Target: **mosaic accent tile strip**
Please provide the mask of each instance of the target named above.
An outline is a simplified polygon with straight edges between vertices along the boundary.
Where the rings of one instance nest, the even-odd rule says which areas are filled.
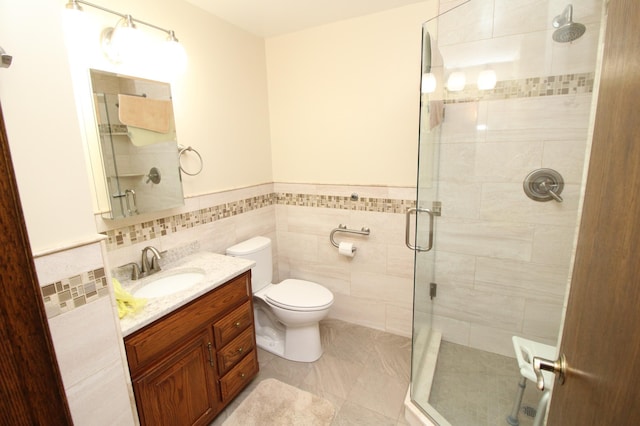
[[[275,197],[273,193],[206,208],[141,223],[118,229],[107,231],[107,250],[111,250],[132,245],[136,243],[150,240],[208,223],[265,207],[275,205]]]
[[[120,124],[98,124],[99,133],[102,134],[121,134],[126,133],[128,132],[128,128],[126,125]]]
[[[582,73],[578,74],[569,74],[552,76],[528,78],[517,80],[498,81],[495,88],[491,90],[480,90],[473,86],[459,92],[451,92],[445,91],[445,103],[456,103],[475,102],[479,100],[497,100],[521,98],[566,95],[584,94],[593,92],[595,77],[595,73]]]
[[[278,204],[283,205],[289,205],[350,210],[389,213],[406,213],[407,209],[415,207],[415,200],[403,200],[361,197],[356,201],[352,201],[350,197],[342,196],[334,196],[303,194],[281,193],[276,195]]]
[[[363,211],[393,213],[404,213],[410,208],[415,206],[415,200],[405,200],[361,197],[358,201],[352,201],[350,197],[322,195],[283,193],[273,193],[259,196],[172,216],[112,230],[106,232],[107,238],[107,250],[113,250],[156,238],[215,221],[276,204]]]
[[[74,309],[103,297],[108,296],[109,292],[104,268],[98,268],[67,278],[46,285],[41,287],[41,291],[48,319]]]

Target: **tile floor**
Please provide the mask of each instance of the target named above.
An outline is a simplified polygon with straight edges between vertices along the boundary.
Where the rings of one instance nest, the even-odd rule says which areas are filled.
[[[250,385],[217,417],[212,426],[220,425],[260,381],[269,378],[274,378],[320,396],[332,402],[336,410],[333,425],[386,425],[390,426],[405,425],[403,403],[409,382],[410,366],[411,339],[336,320],[326,320],[321,322],[321,332],[324,354],[317,362],[305,363],[288,361],[260,349],[258,353],[260,372]]]
[[[317,361],[312,363],[303,363],[288,361],[259,349],[260,372],[252,382],[215,420],[210,426],[219,426],[262,379],[273,378],[323,397],[333,403],[336,413],[332,425],[403,426],[408,424],[404,418],[404,398],[409,384],[410,368],[411,339],[336,320],[326,320],[321,323],[321,335],[325,354]],[[515,359],[476,350],[442,341],[438,363],[431,396],[431,403],[455,426],[484,426],[507,425],[505,420],[512,407],[519,376]],[[522,405],[537,405],[535,386],[529,385]],[[520,426],[532,425],[532,419],[520,413]]]

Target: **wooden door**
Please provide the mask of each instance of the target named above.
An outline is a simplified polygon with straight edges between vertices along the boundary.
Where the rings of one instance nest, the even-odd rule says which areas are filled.
[[[132,380],[141,424],[150,426],[207,425],[219,411],[221,404],[214,369],[215,355],[212,348],[213,336],[209,328],[205,328],[172,354],[158,362],[145,374]]]
[[[0,411],[3,424],[22,425],[64,425],[73,424],[57,363],[45,313],[22,212],[1,109],[0,107],[0,291],[2,295],[0,299]]]
[[[549,412],[548,426],[582,425],[640,425],[640,37],[637,32],[640,27],[640,0],[611,0],[605,42],[604,62],[584,208],[570,295],[560,351],[566,354],[569,370],[565,385],[555,384]]]

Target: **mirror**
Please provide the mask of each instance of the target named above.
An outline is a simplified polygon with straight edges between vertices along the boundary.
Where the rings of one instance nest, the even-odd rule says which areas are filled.
[[[91,69],[90,73],[95,117],[97,125],[98,140],[91,154],[92,166],[100,212],[104,218],[117,219],[176,207],[184,205],[184,200],[179,161],[179,156],[170,84]]]

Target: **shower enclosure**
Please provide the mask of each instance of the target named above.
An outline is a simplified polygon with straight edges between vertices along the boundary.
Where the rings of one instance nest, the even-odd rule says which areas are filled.
[[[562,1],[440,0],[438,16],[423,24],[422,70],[417,205],[408,215],[408,223],[415,219],[415,239],[407,242],[415,251],[412,370],[410,392],[411,402],[426,419],[441,424],[505,424],[516,395],[518,372],[512,340],[513,335],[556,346],[579,216],[585,160],[589,151],[591,122],[604,12],[603,0],[574,0],[571,5]],[[451,348],[499,358],[502,369],[515,371],[515,379],[481,366],[454,369],[448,380],[432,388],[433,373],[446,364]],[[459,405],[471,405],[474,417],[456,417],[462,409],[451,410],[451,403],[434,406],[433,401],[455,400],[454,384],[463,387],[465,396],[472,387],[481,387],[487,401],[455,401]],[[493,397],[507,402],[504,409],[487,400]],[[535,387],[530,383],[528,392],[537,399]],[[522,425],[533,422],[521,414]]]

